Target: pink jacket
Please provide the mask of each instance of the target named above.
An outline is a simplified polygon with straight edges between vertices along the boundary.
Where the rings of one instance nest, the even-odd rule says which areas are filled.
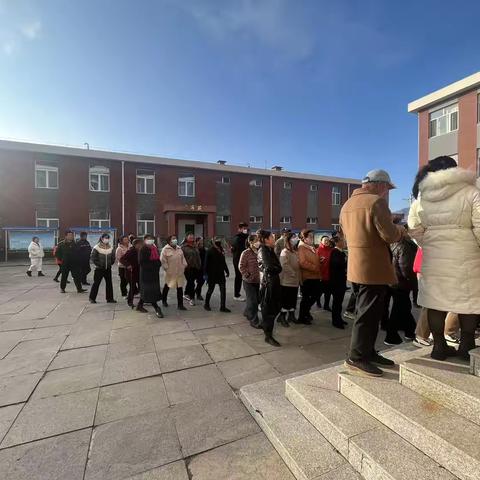
[[[120,244],[119,244],[116,250],[115,254],[117,263],[120,268],[125,268],[125,265],[121,263],[121,259],[123,256],[127,251],[129,247],[126,247]]]
[[[423,253],[422,248],[418,247],[413,266],[413,269],[414,273],[419,274],[421,274],[421,270],[423,257]]]

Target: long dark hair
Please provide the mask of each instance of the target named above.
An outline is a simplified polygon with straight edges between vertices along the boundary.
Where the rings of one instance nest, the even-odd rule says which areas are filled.
[[[457,163],[452,157],[448,156],[439,156],[434,159],[429,161],[425,166],[421,167],[416,176],[414,184],[412,190],[412,194],[415,199],[417,199],[419,194],[419,187],[420,183],[424,180],[428,173],[439,171],[457,167]]]

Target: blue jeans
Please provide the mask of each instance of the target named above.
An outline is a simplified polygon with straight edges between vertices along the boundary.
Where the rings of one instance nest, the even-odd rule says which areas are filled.
[[[259,283],[249,283],[243,280],[243,285],[246,295],[246,305],[244,313],[247,319],[251,322],[258,323],[258,315],[259,293]]]

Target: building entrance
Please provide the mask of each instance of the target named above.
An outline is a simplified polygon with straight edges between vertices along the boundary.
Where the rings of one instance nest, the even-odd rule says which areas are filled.
[[[195,237],[204,237],[204,217],[198,218],[198,216],[191,216],[194,218],[188,219],[183,218],[178,220],[178,235],[180,240],[184,238],[191,233],[195,235]],[[198,222],[201,221],[201,223]]]

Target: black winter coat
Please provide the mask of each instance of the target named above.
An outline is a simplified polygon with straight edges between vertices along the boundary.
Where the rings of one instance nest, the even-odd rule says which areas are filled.
[[[262,245],[258,251],[257,257],[260,273],[260,303],[263,316],[268,315],[276,316],[281,311],[281,287],[279,275],[281,273],[282,269],[280,262],[273,248]]]
[[[160,281],[160,277],[159,273],[161,265],[160,260],[150,260],[150,250],[148,246],[143,246],[139,253],[140,275],[139,274],[140,294],[140,298],[147,303],[157,302],[161,300]]]
[[[79,265],[79,254],[77,245],[75,241],[68,242],[64,240],[58,243],[55,255],[57,259],[61,261],[62,265],[71,267]]]
[[[347,277],[347,259],[346,254],[342,251],[336,248],[334,248],[331,253],[330,257],[329,266],[329,275],[331,288],[337,290],[346,289]]]
[[[412,290],[415,285],[416,279],[416,275],[413,271],[413,266],[416,254],[418,248],[412,240],[408,239],[404,239],[391,245],[392,257],[392,261],[398,281],[394,287],[399,289],[408,291]]]
[[[115,250],[111,246],[107,249],[102,249],[98,244],[92,249],[91,256],[91,260],[95,267],[101,269],[110,269],[115,262]],[[108,255],[104,253],[105,250],[109,251]]]
[[[206,254],[205,263],[205,271],[206,279],[208,284],[216,284],[225,283],[225,274],[228,278],[229,274],[229,270],[227,265],[223,251],[214,246],[207,250]]]
[[[90,258],[92,250],[92,248],[88,240],[84,239],[80,239],[76,242],[76,246],[78,251],[78,256],[80,265],[85,266],[89,266],[90,262]]]
[[[231,248],[231,252],[233,256],[234,263],[238,263],[242,252],[247,248],[246,243],[248,238],[248,234],[241,233],[237,233],[232,239]]]

